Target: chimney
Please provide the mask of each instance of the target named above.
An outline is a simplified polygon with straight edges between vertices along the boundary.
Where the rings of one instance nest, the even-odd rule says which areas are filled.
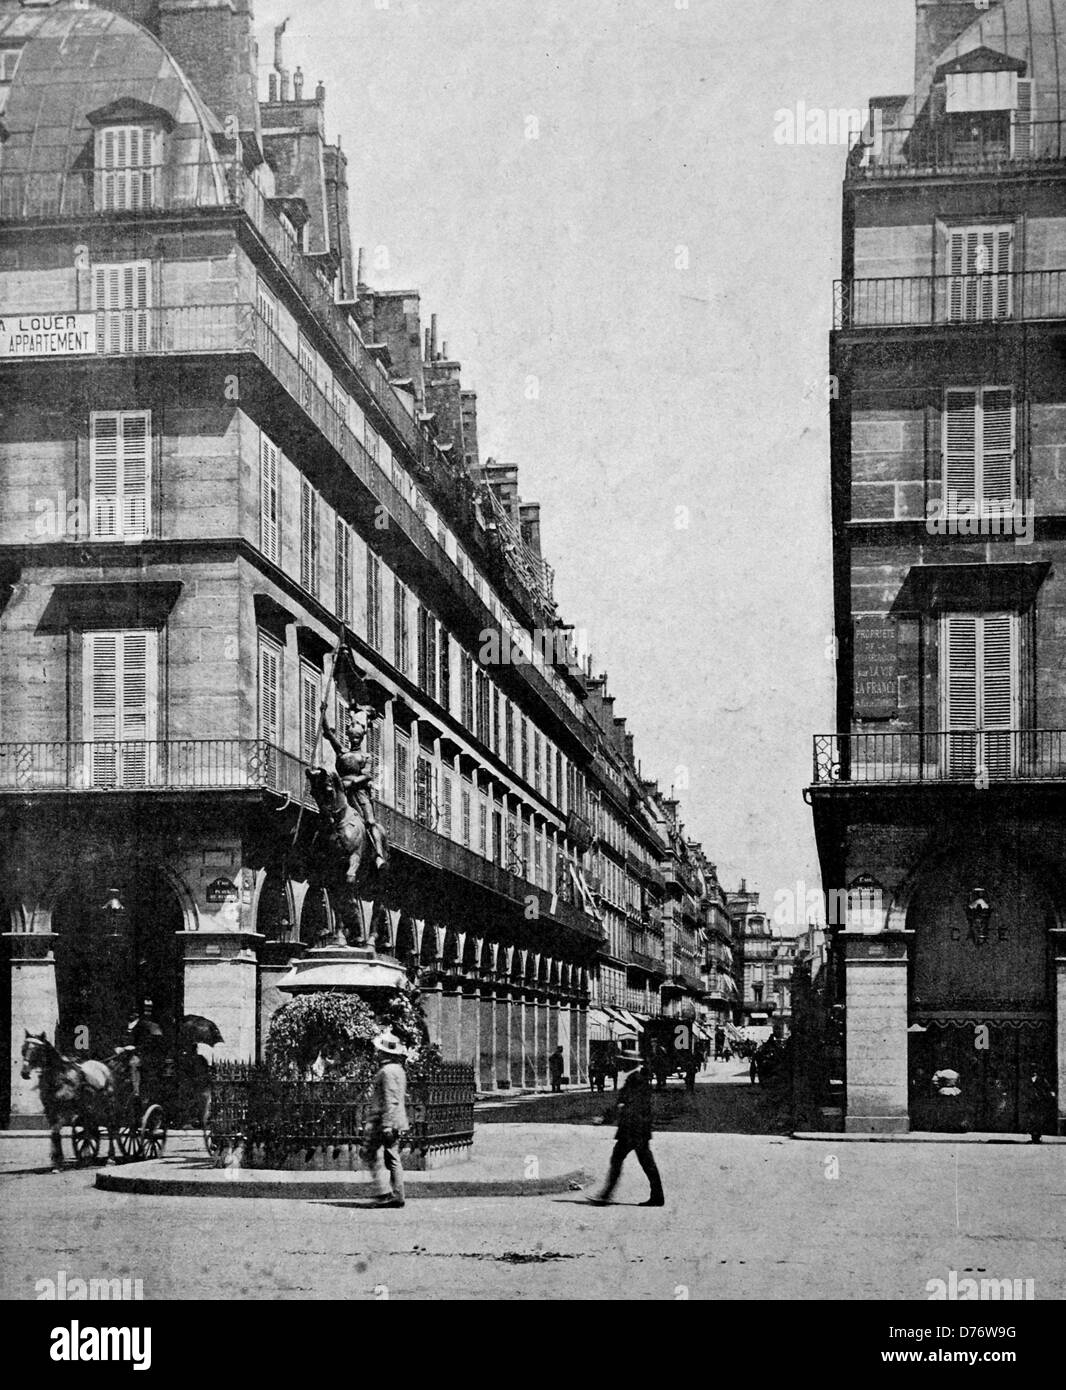
[[[971,0],[916,0],[915,88],[927,69],[947,46],[975,21],[987,14],[987,6],[983,11]]]
[[[430,352],[427,360],[434,361],[437,359],[437,313],[432,313],[430,319]]]
[[[539,557],[541,550],[540,503],[523,503],[519,505],[520,528],[523,540],[530,549]]]
[[[212,112],[224,123],[235,116],[241,135],[252,135],[257,148],[261,149],[257,56],[251,0],[158,0],[158,32],[160,40],[177,62]]]
[[[275,71],[271,71],[268,76],[268,101],[271,103],[276,103],[278,99],[278,75]]]

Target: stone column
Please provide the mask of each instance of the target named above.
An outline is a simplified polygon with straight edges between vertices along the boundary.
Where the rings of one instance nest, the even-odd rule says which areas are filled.
[[[257,948],[265,938],[255,933],[198,931],[177,933],[183,947],[184,969],[184,1013],[205,1015],[217,1024],[224,1040],[214,1051],[216,1060],[255,1061],[258,1038],[257,980]]]
[[[536,1089],[538,1084],[537,1066],[538,1044],[538,1013],[535,999],[528,995],[523,1001],[523,1010],[525,1018],[525,1032],[523,1084],[527,1089]]]
[[[538,1047],[536,1063],[538,1086],[550,1087],[550,1073],[547,1061],[557,1041],[551,1028],[551,1011],[548,999],[544,998],[537,1001],[536,1008],[538,1019],[537,1035]]]
[[[886,931],[874,934],[845,932],[840,937],[845,950],[846,1050],[846,1132],[907,1132],[909,1128],[908,1097],[908,945],[914,933],[905,931]]]
[[[461,1002],[460,1059],[473,1067],[475,1087],[477,1085],[480,1071],[480,1000],[478,991],[463,992]]]
[[[1066,1136],[1066,929],[1058,928],[1051,932],[1055,964],[1055,991],[1057,1058],[1057,1094],[1058,1132]]]
[[[506,1089],[512,1085],[512,1067],[511,1063],[512,1043],[512,1002],[510,993],[497,991],[495,1009],[495,1084],[497,1088]]]
[[[11,1121],[16,1124],[19,1117],[39,1116],[43,1114],[35,1079],[23,1081],[20,1075],[22,1048],[26,1030],[35,1033],[44,1032],[49,1042],[55,1042],[59,1016],[55,969],[54,947],[58,939],[56,933],[3,933],[4,939],[9,943],[10,959],[11,1011],[10,1017]]]
[[[421,993],[421,1001],[430,1041],[440,1046],[443,1053],[442,1030],[442,1000],[443,992],[440,983],[424,988]]]
[[[462,994],[452,988],[441,992],[440,1023],[440,1045],[443,1057],[448,1061],[461,1061],[461,1022]]]
[[[492,1091],[496,1089],[497,1034],[496,1029],[496,994],[490,986],[483,986],[478,1003],[480,1016],[479,1025],[479,1064],[475,1083],[481,1091]]]
[[[554,1041],[563,1045],[564,1053],[564,1075],[568,1077],[570,1086],[578,1085],[577,1076],[576,1054],[572,1044],[571,1011],[569,1002],[552,1004],[553,1026],[552,1030]]]
[[[521,1088],[526,1085],[525,1072],[526,1043],[526,1012],[524,999],[516,992],[511,995],[510,1015],[509,1073],[512,1088]]]

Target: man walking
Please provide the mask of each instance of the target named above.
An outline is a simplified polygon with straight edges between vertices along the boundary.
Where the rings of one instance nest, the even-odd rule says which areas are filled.
[[[607,1176],[603,1189],[588,1201],[595,1205],[609,1205],[627,1154],[633,1151],[650,1183],[650,1198],[639,1205],[649,1207],[662,1207],[665,1203],[660,1175],[650,1148],[652,1129],[652,1094],[646,1069],[642,1067],[631,1073],[625,1082],[618,1103],[619,1121]]]
[[[563,1046],[559,1043],[549,1058],[549,1067],[552,1093],[560,1093],[564,1066]]]
[[[375,1206],[400,1208],[405,1205],[404,1180],[399,1148],[401,1134],[409,1128],[406,1110],[406,1076],[402,1063],[406,1056],[405,1048],[392,1033],[382,1033],[375,1038],[373,1044],[379,1069],[372,1081],[370,1107],[370,1132],[366,1153],[371,1164],[377,1191]]]

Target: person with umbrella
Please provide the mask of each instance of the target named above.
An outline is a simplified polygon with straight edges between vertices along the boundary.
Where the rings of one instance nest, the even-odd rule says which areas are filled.
[[[215,1022],[201,1015],[184,1015],[181,1027],[180,1077],[182,1090],[182,1111],[193,1116],[197,1125],[206,1126],[211,1112],[211,1075],[209,1062],[199,1050],[200,1044],[212,1048],[225,1040]]]

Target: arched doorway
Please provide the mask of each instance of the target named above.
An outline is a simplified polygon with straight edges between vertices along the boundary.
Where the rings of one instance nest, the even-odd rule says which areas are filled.
[[[69,887],[55,902],[52,927],[57,934],[55,953],[59,1021],[56,1041],[61,1050],[103,1059],[129,1041],[129,1024],[140,1014],[145,1000],[152,1000],[152,1015],[163,1031],[163,1044],[169,1057],[175,1055],[183,1009],[183,961],[179,933],[185,927],[180,902],[165,878],[155,869],[147,868],[126,876],[118,874]]]
[[[979,843],[943,857],[919,878],[907,910],[907,926],[914,934],[910,979],[908,1068],[911,1128],[1006,1132],[1054,1129],[1054,1116],[1033,1077],[1053,1078],[1055,1062],[1054,965],[1050,933],[1056,922],[1052,899],[1039,875],[1006,848]]]

